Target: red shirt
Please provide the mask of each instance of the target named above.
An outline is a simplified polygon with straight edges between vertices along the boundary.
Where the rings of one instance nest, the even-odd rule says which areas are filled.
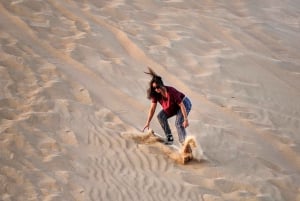
[[[173,115],[177,114],[178,110],[180,109],[179,105],[182,101],[185,96],[182,92],[179,91],[174,88],[169,86],[165,86],[167,92],[166,95],[167,96],[166,98],[161,96],[159,98],[151,97],[152,103],[157,103],[158,101],[161,105],[163,109],[169,117],[173,116]]]

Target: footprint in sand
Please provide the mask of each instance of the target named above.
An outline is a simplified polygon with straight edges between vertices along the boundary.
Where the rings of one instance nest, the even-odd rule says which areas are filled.
[[[63,144],[64,143],[70,145],[78,145],[78,141],[76,135],[71,129],[67,128],[63,130],[58,133],[59,136]]]
[[[42,153],[43,159],[44,162],[48,162],[53,160],[53,158],[57,158],[56,157],[61,155],[60,152],[59,147],[55,139],[49,137],[45,137],[45,139],[44,139],[39,143],[38,147],[39,149]]]
[[[81,102],[79,103],[88,104],[92,104],[92,100],[88,91],[88,90],[82,87],[77,88],[79,87],[77,86],[73,86],[75,90],[74,89],[73,93],[77,101]]]

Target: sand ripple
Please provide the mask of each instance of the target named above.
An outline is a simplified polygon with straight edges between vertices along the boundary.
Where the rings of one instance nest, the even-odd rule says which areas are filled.
[[[259,201],[263,200],[300,201],[300,157],[300,140],[299,135],[300,121],[299,18],[299,2],[295,0],[285,2],[265,0],[253,3],[245,0],[228,2],[216,1],[126,1],[122,0],[96,1],[16,0],[0,2],[0,200],[158,200],[196,200],[207,201],[244,200]],[[164,78],[166,85],[173,85],[187,94],[193,102],[188,133],[195,137],[198,147],[199,160],[194,160],[184,166],[173,161],[179,156],[160,146],[147,135],[142,135],[140,130],[144,123],[149,103],[145,96],[149,78],[142,73],[149,65]],[[151,126],[157,131],[160,127],[154,119]],[[172,131],[177,132],[171,119]]]

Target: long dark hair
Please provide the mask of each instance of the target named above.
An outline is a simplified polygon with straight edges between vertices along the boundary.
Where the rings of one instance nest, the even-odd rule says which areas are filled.
[[[155,84],[159,87],[163,87],[164,85],[164,84],[161,77],[154,72],[149,66],[148,68],[149,72],[144,72],[147,74],[151,76],[152,76],[152,78],[150,82],[149,83],[149,88],[147,90],[147,98],[150,99],[152,98],[159,99],[161,98],[161,94],[156,92],[152,85],[154,84],[152,83],[157,83]]]

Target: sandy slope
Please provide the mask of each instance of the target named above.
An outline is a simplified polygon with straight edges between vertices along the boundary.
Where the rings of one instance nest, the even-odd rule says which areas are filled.
[[[229,1],[190,0],[186,1],[176,0],[161,1],[147,0],[132,1],[118,0],[108,1],[82,0],[54,1],[20,0],[10,1],[0,0],[0,200],[153,200],[248,201],[300,201],[300,60],[300,4],[297,0]],[[164,78],[165,84],[174,86],[190,97],[193,103],[188,132],[197,138],[200,162],[196,160],[185,166],[178,164],[171,159],[158,147],[139,143],[123,135],[142,135],[140,130],[145,123],[149,102],[146,98],[149,77],[143,73],[149,65]],[[157,132],[161,132],[155,118],[150,126]],[[172,118],[172,129],[177,138]]]

